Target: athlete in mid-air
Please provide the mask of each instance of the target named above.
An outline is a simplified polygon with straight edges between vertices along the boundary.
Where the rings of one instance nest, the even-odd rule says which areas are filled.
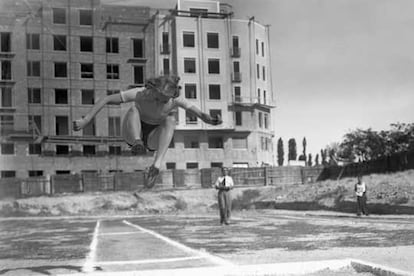
[[[135,88],[124,91],[118,94],[113,94],[105,97],[98,101],[84,117],[73,122],[73,130],[78,131],[84,128],[106,104],[118,104],[130,102],[135,102],[135,105],[128,110],[122,121],[122,136],[125,141],[131,148],[132,153],[136,155],[144,155],[147,151],[156,151],[155,157],[153,163],[145,171],[145,186],[149,188],[153,186],[158,175],[163,160],[173,136],[176,125],[175,113],[178,112],[178,106],[193,113],[203,121],[208,124],[217,125],[222,123],[221,117],[213,117],[208,114],[203,112],[198,108],[180,96],[179,76],[162,76],[147,80],[145,87]]]

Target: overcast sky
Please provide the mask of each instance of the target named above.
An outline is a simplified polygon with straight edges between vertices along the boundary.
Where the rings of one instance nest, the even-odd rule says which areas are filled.
[[[261,23],[270,25],[274,93],[277,100],[275,130],[276,138],[282,137],[286,147],[289,138],[295,138],[298,145],[298,153],[302,151],[302,138],[307,137],[308,151],[314,155],[331,142],[340,142],[344,134],[357,128],[380,130],[390,129],[390,124],[397,122],[410,123],[414,121],[414,0],[240,0],[222,0],[232,5],[236,18],[246,18],[253,16]],[[103,0],[103,2],[145,4],[149,4],[161,7],[167,5],[171,8],[175,7],[176,0],[127,0],[121,1]]]

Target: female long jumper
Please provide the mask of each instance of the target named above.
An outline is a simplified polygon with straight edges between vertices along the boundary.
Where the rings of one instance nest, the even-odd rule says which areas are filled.
[[[208,124],[217,125],[223,123],[220,117],[214,118],[208,114],[203,112],[198,108],[183,98],[179,97],[181,87],[178,85],[180,78],[175,76],[162,76],[148,80],[145,87],[129,89],[118,94],[109,95],[98,101],[84,117],[73,122],[73,130],[78,131],[84,128],[106,104],[118,104],[130,102],[135,102],[135,105],[128,110],[122,122],[122,136],[125,141],[131,148],[132,153],[136,155],[141,155],[146,154],[147,150],[156,152],[152,165],[145,170],[145,186],[149,188],[153,187],[164,157],[173,136],[176,125],[175,114],[180,107],[191,112]]]

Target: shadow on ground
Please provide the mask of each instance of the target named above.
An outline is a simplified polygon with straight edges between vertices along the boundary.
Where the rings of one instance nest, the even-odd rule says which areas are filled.
[[[8,269],[4,269],[0,270],[0,275],[6,274],[6,273],[14,271],[21,271],[28,270],[37,273],[45,275],[53,275],[55,274],[51,271],[56,269],[63,270],[61,269],[73,271],[80,272],[82,271],[80,266],[64,265],[58,266],[54,266],[48,265],[46,266],[26,267],[14,268]]]
[[[317,202],[283,202],[283,203],[260,201],[258,202],[253,202],[252,204],[253,208],[258,209],[281,209],[301,211],[320,210],[324,210],[341,212],[348,213],[356,213],[356,202],[346,201],[335,202],[334,206],[331,207],[323,205]],[[409,206],[395,205],[375,203],[368,203],[368,209],[370,214],[378,214],[383,215],[387,214],[406,215],[414,215],[414,207]]]

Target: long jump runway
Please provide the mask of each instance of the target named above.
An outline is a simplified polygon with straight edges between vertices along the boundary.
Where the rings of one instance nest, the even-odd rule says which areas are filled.
[[[13,218],[0,218],[0,276],[34,275],[181,275],[305,275],[324,269],[339,269],[356,265],[380,269],[380,263],[388,274],[367,274],[371,275],[414,275],[414,221],[412,216],[374,216],[357,218],[353,215],[331,213],[327,214],[272,210],[255,210],[235,213],[230,226],[221,226],[217,215],[156,215],[121,217],[77,217]]]
[[[83,272],[103,271],[107,272],[134,271],[153,269],[173,269],[187,267],[198,267],[220,265],[230,265],[231,263],[225,260],[202,251],[195,250],[160,234],[156,232],[142,227],[128,220],[99,220],[96,225],[88,257],[83,267]]]

